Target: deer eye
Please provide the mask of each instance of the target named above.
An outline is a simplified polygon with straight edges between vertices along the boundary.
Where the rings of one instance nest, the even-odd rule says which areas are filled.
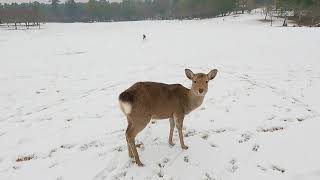
[[[205,82],[208,83],[208,81]]]
[[[194,81],[192,82],[196,83],[196,81]]]

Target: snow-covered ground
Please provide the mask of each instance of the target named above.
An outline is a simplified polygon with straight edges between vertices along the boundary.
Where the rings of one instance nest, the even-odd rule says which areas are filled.
[[[297,180],[320,180],[320,103],[319,99],[320,85],[320,29],[303,27],[299,28],[290,28],[275,27],[256,21],[264,17],[258,14],[202,20],[180,21],[151,21],[84,24],[45,24],[41,30],[15,30],[0,29],[0,180],[73,180],[153,179],[194,180],[203,179],[214,180],[284,179]],[[191,82],[185,77],[184,68],[189,68],[196,72],[207,72],[214,67],[219,70],[217,77],[209,84],[209,91],[202,106],[185,118],[185,143],[189,146],[189,150],[181,150],[176,131],[174,136],[175,146],[169,147],[167,142],[169,131],[169,122],[165,120],[150,124],[138,135],[137,140],[145,145],[139,150],[141,160],[146,166],[141,168],[132,163],[129,159],[124,135],[127,123],[118,106],[118,94],[137,81],[157,81],[169,83],[180,83],[188,87]],[[144,32],[147,36],[147,41],[141,40]]]

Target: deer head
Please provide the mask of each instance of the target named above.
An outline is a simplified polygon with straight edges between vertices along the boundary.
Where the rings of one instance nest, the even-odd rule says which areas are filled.
[[[189,69],[185,69],[185,73],[187,77],[191,80],[192,80],[191,92],[195,95],[198,96],[205,96],[208,90],[208,82],[213,79],[214,79],[218,71],[217,70],[217,69],[212,70],[207,74],[203,73],[199,73],[195,74]]]

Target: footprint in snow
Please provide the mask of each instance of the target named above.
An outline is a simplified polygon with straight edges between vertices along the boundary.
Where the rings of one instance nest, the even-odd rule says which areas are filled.
[[[271,169],[272,167],[272,170],[277,171],[283,173],[285,173],[285,169],[275,165],[272,165]]]
[[[184,156],[184,162],[188,163],[189,161],[189,157],[188,156]]]
[[[205,133],[201,135],[201,137],[203,140],[207,140],[209,138],[209,134],[207,133]]]
[[[53,168],[57,166],[59,164],[57,163],[52,163],[52,164],[47,167],[49,168]]]
[[[210,146],[214,148],[219,147],[217,145],[211,142],[212,143],[209,143]]]
[[[163,178],[164,176],[164,174],[161,169],[160,170],[157,174],[159,178]]]
[[[242,143],[249,141],[251,139],[252,133],[251,132],[248,132],[241,134],[241,139],[237,142]]]
[[[20,166],[13,166],[12,168],[15,170],[17,170],[21,168]]]
[[[191,130],[187,130],[184,135],[184,137],[190,137],[195,135],[196,133],[197,132],[193,129]]]
[[[126,148],[126,146],[122,145],[116,147],[112,150],[114,151],[121,152],[125,150]]]
[[[104,146],[105,145],[101,142],[97,141],[93,141],[87,144],[82,144],[84,145],[80,146],[80,150],[83,151],[84,151],[90,148],[95,147],[95,148]]]
[[[165,158],[163,159],[162,160],[159,164],[158,162],[158,166],[161,168],[164,168],[170,160],[169,158]]]
[[[117,180],[124,179],[126,177],[127,173],[127,171],[123,171],[118,173],[117,173],[110,178],[110,180]],[[103,179],[105,179],[104,177]]]
[[[260,165],[257,165],[258,168],[263,171],[267,171],[267,168],[264,167]]]
[[[286,128],[279,126],[272,126],[274,127],[260,128],[256,130],[259,132],[272,132],[284,130]]]
[[[261,145],[255,144],[252,149],[252,151],[257,152],[259,150],[260,146]]]
[[[60,146],[60,148],[65,149],[70,149],[76,146],[73,144],[64,144]]]
[[[227,170],[232,173],[236,172],[239,168],[236,163],[237,163],[237,160],[235,159],[233,159],[229,161],[229,168],[228,166]]]
[[[271,116],[266,119],[268,120],[272,120],[276,118],[276,116],[275,115],[271,115]]]
[[[274,171],[280,172],[281,173],[285,173],[285,169],[275,165],[271,165],[270,169]],[[257,165],[258,168],[263,171],[268,171],[269,168],[267,168],[261,165]]]
[[[207,171],[204,176],[205,176],[204,179],[207,180],[216,180],[216,178],[212,177],[214,176],[209,173]]]
[[[70,118],[66,119],[67,122],[69,122],[73,120],[73,118]]]
[[[16,162],[30,161],[30,160],[38,158],[37,157],[37,156],[33,154],[31,155],[23,156],[19,156],[16,160]]]

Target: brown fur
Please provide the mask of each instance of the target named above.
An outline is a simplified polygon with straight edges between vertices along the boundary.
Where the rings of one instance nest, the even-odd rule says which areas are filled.
[[[135,159],[135,162],[140,166],[144,165],[140,162],[135,143],[135,138],[138,133],[144,129],[151,119],[170,119],[169,145],[174,145],[172,139],[174,127],[176,126],[178,130],[180,142],[182,149],[189,149],[184,143],[182,131],[184,116],[200,106],[208,89],[208,81],[212,79],[216,76],[217,70],[213,70],[206,74],[201,73],[195,74],[190,70],[186,68],[185,72],[188,78],[193,81],[191,89],[186,88],[179,84],[168,84],[153,82],[138,82],[120,94],[119,97],[120,107],[126,116],[128,121],[128,126],[126,132],[126,140],[127,140],[129,156]]]

